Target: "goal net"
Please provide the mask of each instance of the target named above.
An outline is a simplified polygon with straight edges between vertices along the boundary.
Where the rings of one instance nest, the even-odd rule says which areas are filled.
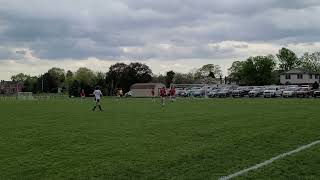
[[[32,92],[18,92],[17,97],[18,100],[33,100],[34,98]]]

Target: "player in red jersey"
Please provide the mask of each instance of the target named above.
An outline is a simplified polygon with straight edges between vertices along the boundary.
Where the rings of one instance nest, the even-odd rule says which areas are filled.
[[[152,98],[152,102],[155,102],[155,92],[154,87],[151,91]]]
[[[173,87],[171,87],[170,92],[170,97],[171,101],[174,101],[175,100],[176,92],[175,88]]]
[[[85,93],[83,88],[80,93],[81,103],[85,98]]]
[[[160,94],[162,106],[166,105],[165,104],[166,91],[165,87],[164,87],[160,89]]]

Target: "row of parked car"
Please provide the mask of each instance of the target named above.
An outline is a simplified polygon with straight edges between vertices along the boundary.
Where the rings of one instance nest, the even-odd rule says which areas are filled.
[[[177,96],[186,97],[203,97],[207,96],[211,98],[222,97],[251,97],[249,98],[262,97],[267,98],[282,97],[286,98],[293,97],[300,97],[304,98],[311,97],[320,97],[320,90],[314,90],[309,86],[297,86],[293,85],[285,86],[236,86],[233,85],[229,86],[220,87],[216,86],[195,87],[187,88],[177,88]]]

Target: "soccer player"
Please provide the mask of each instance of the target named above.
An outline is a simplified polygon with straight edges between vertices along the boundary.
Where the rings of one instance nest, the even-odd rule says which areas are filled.
[[[175,100],[176,91],[174,87],[171,87],[170,92],[169,90],[170,94],[170,98],[172,102],[173,101]]]
[[[117,100],[118,101],[122,98],[123,94],[123,90],[120,88],[118,88],[116,92]]]
[[[154,87],[151,91],[152,98],[152,102],[155,102],[155,92]]]
[[[91,110],[95,111],[96,107],[98,106],[100,111],[102,111],[101,105],[100,102],[101,98],[103,95],[99,88],[100,87],[96,87],[93,93],[93,94],[95,97],[95,105],[93,109]]]
[[[80,93],[81,102],[82,104],[82,102],[85,98],[85,93],[83,88]]]
[[[120,98],[124,97],[123,96],[123,92],[122,88],[120,88],[119,93]]]
[[[160,94],[162,106],[166,105],[165,104],[166,90],[164,86],[160,91]]]

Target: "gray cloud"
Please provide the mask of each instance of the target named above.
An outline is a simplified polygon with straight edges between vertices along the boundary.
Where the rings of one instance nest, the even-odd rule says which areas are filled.
[[[8,48],[26,48],[31,50],[34,56],[45,59],[84,59],[90,57],[95,57],[103,59],[109,59],[136,58],[141,60],[150,59],[192,59],[225,58],[238,56],[236,49],[248,49],[248,44],[237,44],[222,48],[218,45],[213,48],[207,44],[218,43],[225,41],[264,42],[279,44],[316,42],[320,41],[318,34],[320,27],[317,22],[317,18],[320,13],[320,2],[316,0],[262,0],[258,1],[254,0],[241,1],[237,0],[204,0],[200,1],[188,0],[164,0],[160,1],[142,0],[121,0],[117,1],[105,0],[88,1],[90,0],[69,1],[59,0],[55,1],[43,0],[14,0],[8,1],[0,0],[0,36],[1,46],[8,47],[7,50],[0,50],[0,59],[18,59]],[[161,49],[160,44],[170,44],[169,48]],[[125,51],[126,47],[131,52]]]

